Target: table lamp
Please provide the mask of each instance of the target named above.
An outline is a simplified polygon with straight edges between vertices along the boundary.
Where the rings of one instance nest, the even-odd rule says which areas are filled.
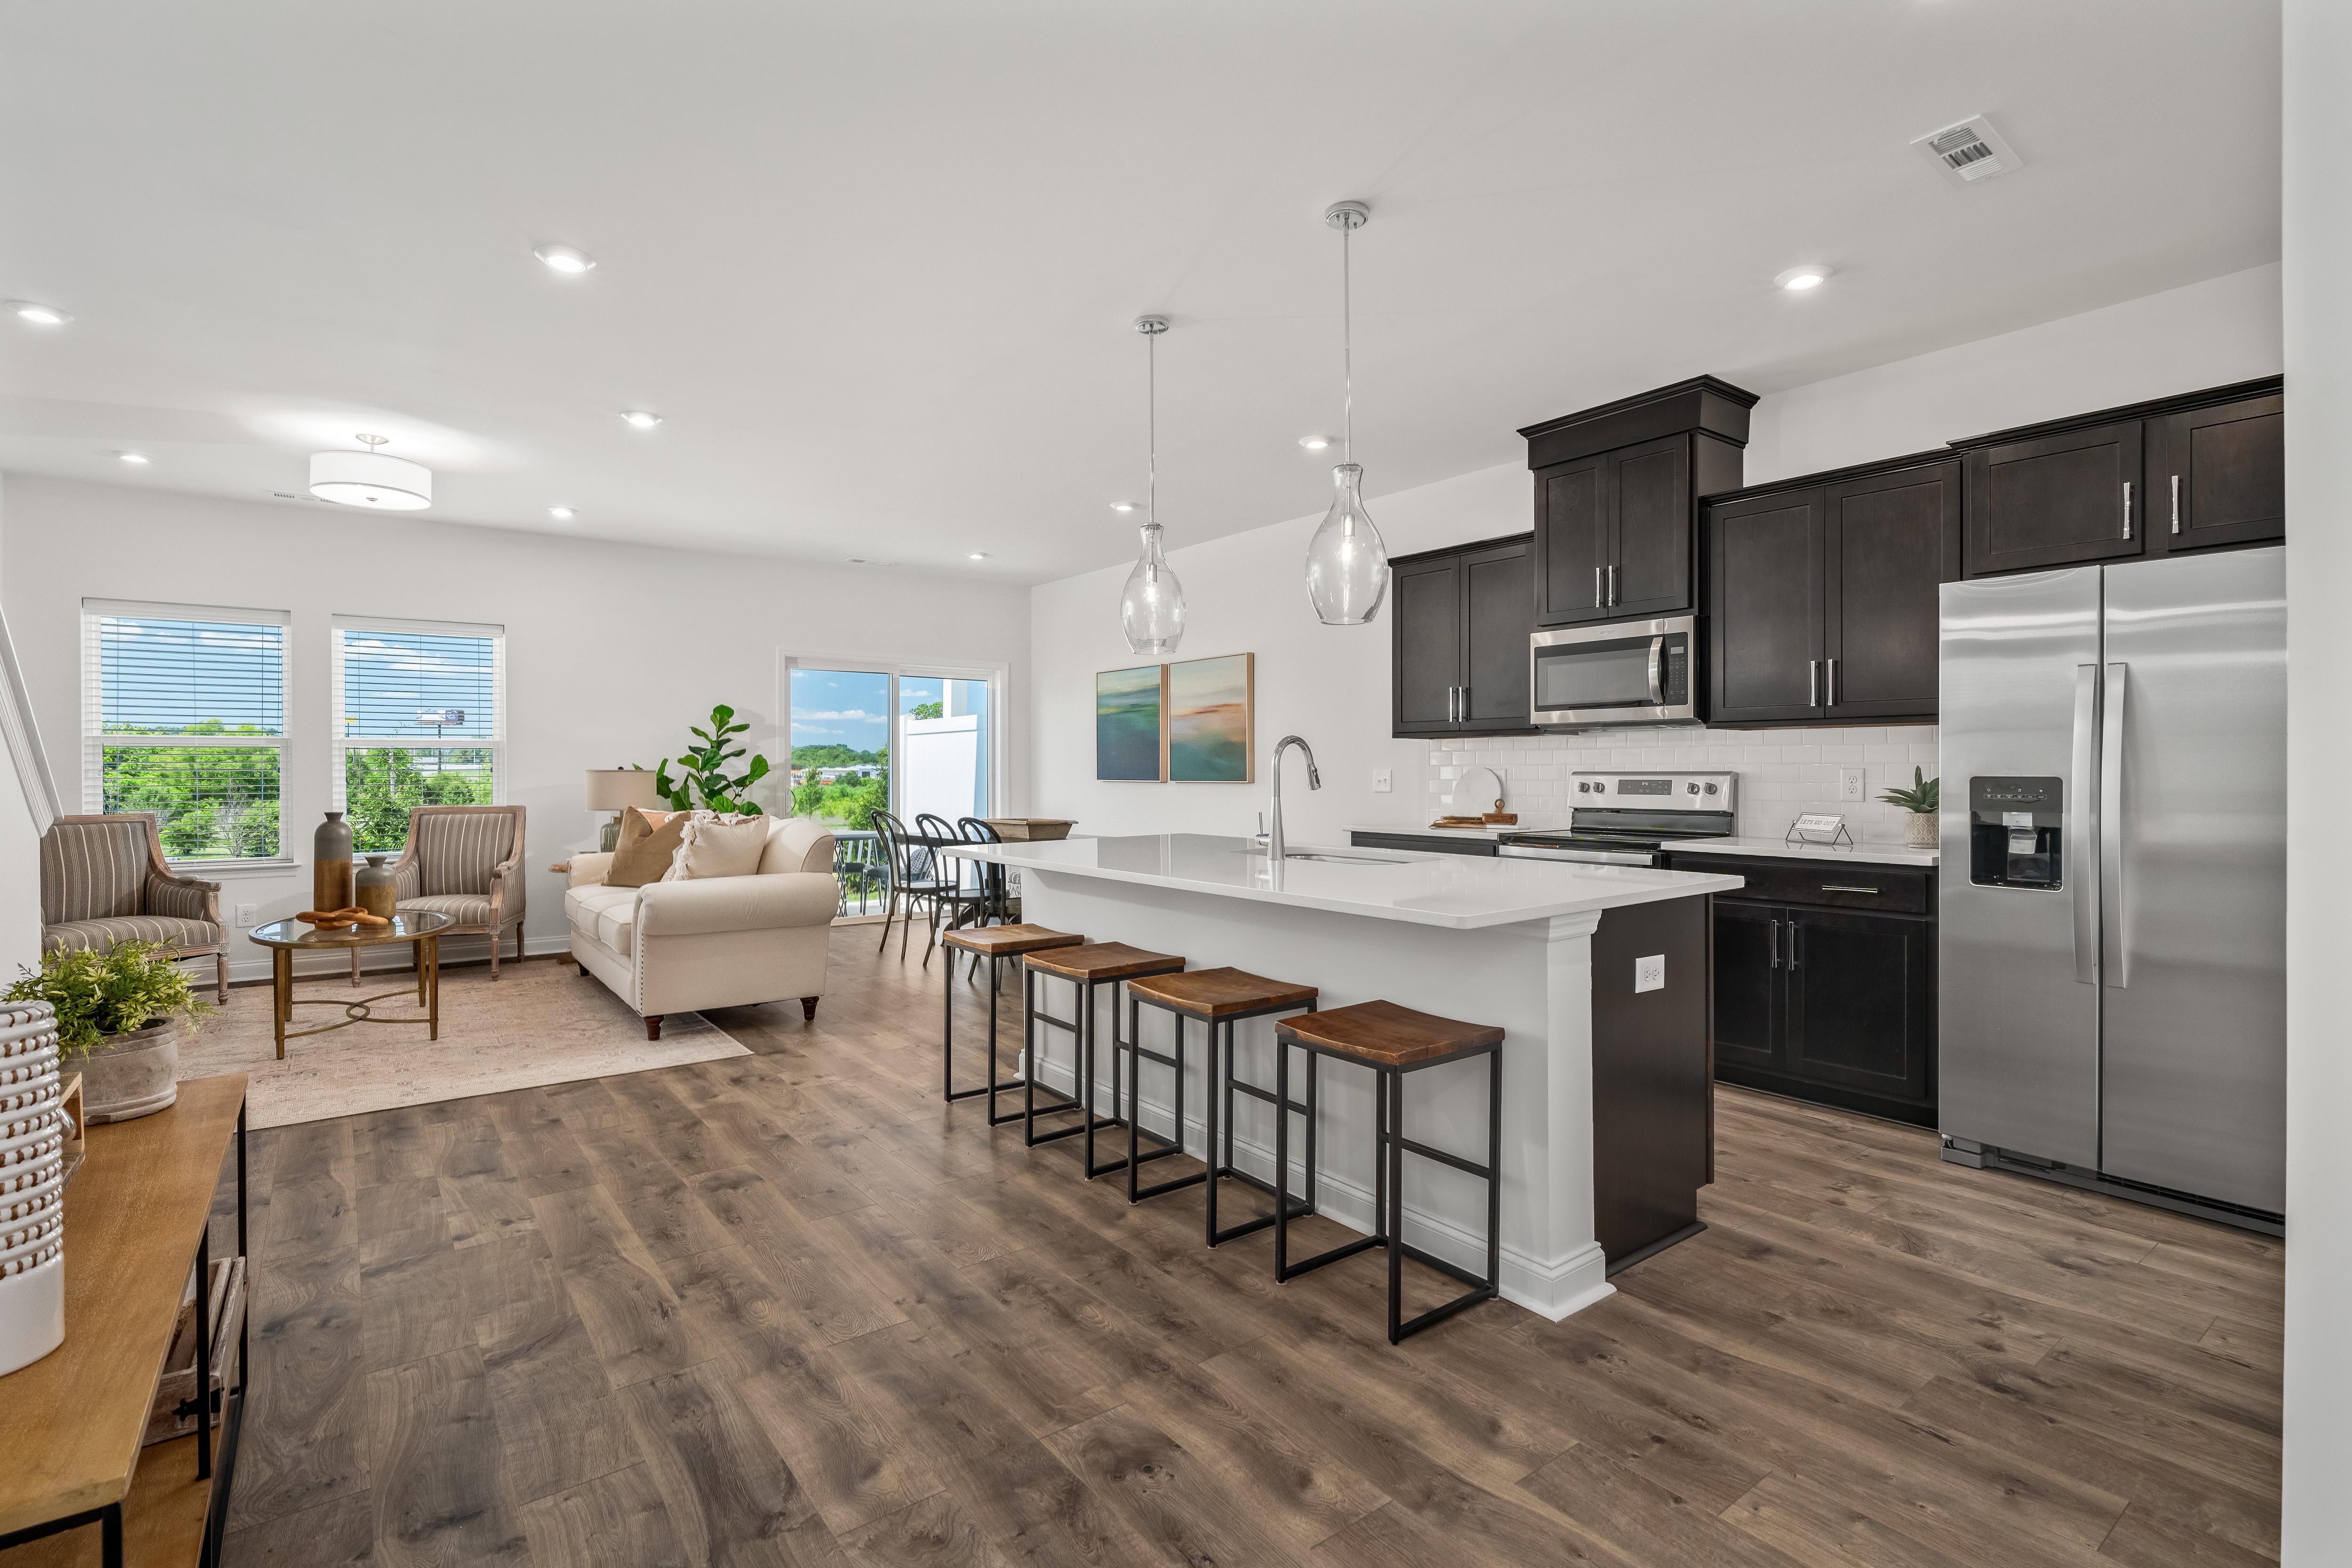
[[[632,806],[646,810],[659,809],[667,804],[656,789],[655,772],[640,769],[587,770],[586,774],[586,803],[591,811],[609,811],[614,814],[603,828],[599,847],[604,853],[615,849],[623,814]]]

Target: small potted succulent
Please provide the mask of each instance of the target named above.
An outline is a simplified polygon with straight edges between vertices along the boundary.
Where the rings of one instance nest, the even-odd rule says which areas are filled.
[[[47,952],[37,971],[26,968],[0,1000],[49,1002],[56,1013],[61,1067],[82,1073],[86,1119],[92,1123],[127,1121],[169,1108],[176,1099],[177,1045],[181,1032],[215,1009],[199,998],[172,952],[159,944],[126,941],[103,952],[89,950]]]
[[[1934,850],[1938,845],[1939,779],[1927,779],[1922,769],[1915,766],[1915,779],[1913,786],[1891,788],[1878,798],[1910,814],[1906,822],[1906,845],[1912,849]]]

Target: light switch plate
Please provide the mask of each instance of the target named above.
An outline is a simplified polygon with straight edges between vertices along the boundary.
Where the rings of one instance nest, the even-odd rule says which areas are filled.
[[[1392,793],[1392,770],[1386,768],[1372,769],[1372,780],[1371,786],[1373,793]]]
[[[1858,767],[1840,768],[1840,798],[1844,801],[1858,802],[1864,800],[1866,794],[1865,770]]]
[[[1665,984],[1665,958],[1662,953],[1636,958],[1634,989],[1636,993],[1662,990]]]

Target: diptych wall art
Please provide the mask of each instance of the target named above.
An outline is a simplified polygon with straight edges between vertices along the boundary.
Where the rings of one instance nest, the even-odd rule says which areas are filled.
[[[1097,679],[1096,733],[1097,780],[1158,782],[1165,777],[1164,696],[1166,667],[1158,665],[1098,672]]]
[[[1255,654],[1244,654],[1098,672],[1097,679],[1097,778],[1107,781],[1250,783],[1255,779]]]

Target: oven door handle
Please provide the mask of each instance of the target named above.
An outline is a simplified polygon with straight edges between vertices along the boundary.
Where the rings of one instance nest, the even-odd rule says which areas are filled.
[[[1654,706],[1663,706],[1665,700],[1663,687],[1663,655],[1665,639],[1664,636],[1654,636],[1651,640],[1648,658],[1647,674],[1650,702]]]

